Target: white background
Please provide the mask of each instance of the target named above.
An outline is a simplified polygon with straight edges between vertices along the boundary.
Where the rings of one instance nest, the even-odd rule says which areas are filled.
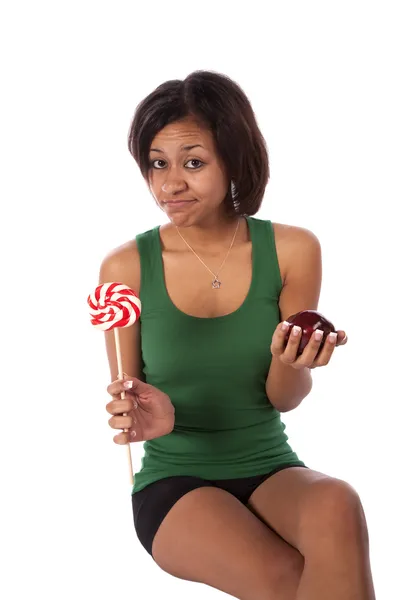
[[[320,310],[349,335],[348,346],[337,349],[329,367],[314,371],[314,390],[299,408],[283,416],[292,446],[309,466],[352,483],[362,498],[369,525],[373,572],[378,600],[398,597],[399,492],[395,490],[399,470],[397,454],[398,355],[397,306],[399,243],[395,213],[399,199],[399,21],[395,16],[395,2],[199,2],[69,2],[13,2],[1,12],[1,246],[3,337],[1,447],[2,464],[1,525],[2,565],[1,596],[8,600],[37,596],[44,600],[170,597],[217,598],[224,594],[210,588],[176,579],[161,571],[138,543],[133,527],[126,450],[114,444],[105,409],[109,374],[102,334],[90,326],[85,297],[96,287],[100,262],[109,249],[166,220],[151,197],[126,146],[127,131],[137,103],[165,79],[183,78],[196,68],[223,72],[238,82],[250,98],[270,151],[271,177],[259,217],[310,228],[322,242],[324,270]],[[142,444],[131,445],[135,470],[140,466]]]

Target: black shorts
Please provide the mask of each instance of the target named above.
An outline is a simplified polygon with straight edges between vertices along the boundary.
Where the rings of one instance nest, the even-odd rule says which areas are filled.
[[[219,480],[208,480],[192,476],[173,476],[162,479],[150,484],[132,495],[132,502],[134,525],[139,540],[146,550],[152,557],[152,546],[154,537],[161,523],[171,508],[180,498],[193,489],[212,486],[222,489],[232,494],[246,506],[251,495],[258,486],[271,476],[281,470],[292,467],[304,465],[289,464],[280,466],[267,474],[250,477]]]

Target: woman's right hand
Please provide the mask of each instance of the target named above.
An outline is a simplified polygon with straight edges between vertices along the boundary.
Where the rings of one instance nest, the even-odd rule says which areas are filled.
[[[107,413],[113,415],[108,422],[113,429],[129,429],[129,432],[121,432],[112,439],[117,444],[122,445],[132,442],[146,441],[166,435],[172,432],[175,422],[175,410],[168,395],[149,384],[145,383],[138,379],[124,374],[124,379],[114,380],[107,388],[107,392],[114,398],[106,406]],[[125,392],[125,399],[121,398],[121,392]],[[123,416],[124,412],[128,416]]]

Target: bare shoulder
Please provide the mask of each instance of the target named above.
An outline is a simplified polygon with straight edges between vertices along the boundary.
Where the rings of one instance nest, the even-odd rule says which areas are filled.
[[[116,281],[120,281],[130,287],[138,294],[140,290],[140,258],[136,240],[133,239],[111,250],[104,258],[100,267],[100,283]]]
[[[306,228],[287,224],[277,223],[272,223],[276,240],[276,241],[285,245],[290,244],[301,245],[313,243],[319,244],[319,241],[316,235],[310,230]]]
[[[312,255],[316,256],[320,256],[321,252],[320,242],[315,233],[308,229],[303,227],[293,225],[278,223],[272,223],[274,232],[276,248],[283,281],[286,281],[290,269],[300,261],[306,260],[308,256]]]

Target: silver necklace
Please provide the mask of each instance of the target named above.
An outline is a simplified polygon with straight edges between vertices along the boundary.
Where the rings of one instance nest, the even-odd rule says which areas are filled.
[[[184,242],[198,259],[206,268],[213,276],[214,278],[212,282],[212,288],[217,289],[221,288],[221,282],[218,277],[219,273],[222,269],[229,255],[234,243],[237,233],[239,226],[240,221],[238,220],[237,226],[230,246],[226,255],[216,274],[211,270],[197,254],[193,249],[183,237],[179,230],[176,226],[177,231],[181,238]]]

